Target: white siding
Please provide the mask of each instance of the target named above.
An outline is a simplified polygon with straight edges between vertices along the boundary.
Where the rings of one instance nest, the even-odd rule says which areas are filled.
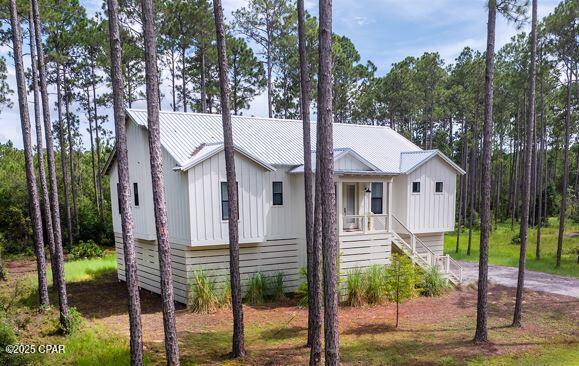
[[[297,227],[301,225],[305,226],[305,222],[297,221],[304,217],[303,204],[304,197],[303,192],[303,174],[287,174],[288,167],[278,166],[276,172],[269,172],[266,176],[265,192],[266,232],[267,239],[291,238],[295,238],[305,231]],[[273,205],[272,183],[277,181],[283,183],[283,205]]]
[[[334,169],[337,171],[367,171],[372,170],[365,164],[364,164],[357,159],[348,154],[346,154],[341,157],[335,161]]]
[[[427,234],[422,234],[416,235],[433,253],[437,255],[442,256],[444,251],[444,233],[431,233]],[[422,250],[417,250],[420,252]]]
[[[278,240],[274,241],[267,241],[258,245],[254,244],[245,244],[240,247],[240,269],[243,292],[245,292],[248,280],[254,273],[259,272],[267,276],[273,276],[279,273],[283,273],[284,279],[284,288],[286,292],[293,292],[303,279],[299,273],[299,243],[295,240]],[[229,281],[229,249],[225,246],[198,247],[184,246],[171,242],[171,254],[175,300],[182,303],[187,303],[191,296],[191,287],[194,282],[194,270],[204,270],[210,278],[216,282],[218,288],[222,288],[225,281]],[[157,246],[151,243],[137,240],[136,245],[139,286],[154,293],[160,294],[158,256]],[[118,278],[122,281],[126,281],[123,254],[122,237],[115,235]]]
[[[189,194],[191,245],[195,246],[224,244],[228,243],[228,224],[226,220],[222,220],[221,205],[221,182],[226,182],[226,174],[224,153],[222,152],[191,168],[188,172]],[[255,243],[264,241],[265,223],[265,190],[264,183],[267,172],[260,166],[239,154],[235,154],[235,160],[239,199],[239,237],[241,243]]]
[[[437,157],[432,159],[408,175],[408,225],[409,229],[416,233],[439,232],[450,231],[454,229],[455,211],[456,175],[455,171],[445,163],[441,158]],[[420,182],[420,193],[412,193],[412,182]],[[435,186],[436,182],[443,182],[443,193],[435,193]]]
[[[147,131],[130,121],[127,125],[127,138],[130,186],[135,239],[154,240],[156,236],[150,167]],[[167,209],[168,211],[169,241],[186,245],[190,241],[189,222],[189,208],[187,204],[188,191],[186,186],[187,178],[183,173],[172,170],[176,163],[163,147],[162,152],[164,180]],[[117,195],[117,186],[118,178],[117,163],[114,162],[109,172],[111,195],[111,202],[113,221],[113,228],[115,233],[121,233],[121,226]],[[135,206],[133,187],[134,182],[138,184],[139,206]]]
[[[393,177],[392,188],[393,192],[392,197],[392,214],[399,220],[406,225],[408,221],[408,195],[409,190],[408,177],[405,175],[401,175]]]

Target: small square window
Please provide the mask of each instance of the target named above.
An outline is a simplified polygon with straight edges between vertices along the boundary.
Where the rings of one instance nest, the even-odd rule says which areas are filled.
[[[435,191],[437,193],[442,193],[443,191],[443,182],[436,182]]]
[[[420,193],[420,182],[413,182],[412,185],[412,193]]]
[[[272,199],[273,201],[273,205],[283,205],[283,182],[279,181],[276,181],[272,182],[272,189],[273,195]]]

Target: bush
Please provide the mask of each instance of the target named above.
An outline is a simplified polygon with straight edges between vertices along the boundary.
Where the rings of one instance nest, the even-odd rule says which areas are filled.
[[[436,267],[432,267],[432,268],[424,273],[423,274],[417,286],[422,296],[433,297],[442,295],[448,288],[448,283],[446,279],[442,276],[440,272]]]
[[[219,297],[219,305],[224,308],[230,308],[231,306],[232,301],[231,294],[231,283],[229,277],[227,277],[224,282],[224,284]]]
[[[81,241],[72,248],[69,254],[72,259],[84,259],[99,258],[103,257],[104,253],[103,249],[92,240],[88,240],[86,241]]]
[[[349,306],[353,306],[355,307],[364,305],[365,299],[364,272],[359,268],[354,268],[348,273],[346,283],[346,297],[347,297],[346,301]]]
[[[302,280],[298,286],[298,287],[295,292],[296,297],[297,295],[298,301],[298,306],[302,307],[306,307],[308,304],[308,289],[307,274],[307,270],[305,267],[301,267],[299,271],[301,276],[302,276]]]
[[[193,296],[190,305],[194,312],[203,313],[209,313],[219,308],[220,303],[216,293],[215,282],[208,277],[205,271],[201,270],[195,270],[193,274],[195,279],[192,290]]]
[[[520,233],[518,233],[512,237],[511,240],[511,244],[516,245],[520,245],[521,243],[520,237]]]
[[[279,301],[285,299],[285,295],[283,286],[284,282],[284,275],[282,272],[278,272],[277,274],[269,278],[268,283],[267,289],[266,287],[267,293],[267,298],[275,301]]]
[[[373,265],[368,268],[365,277],[365,295],[366,301],[370,304],[379,304],[383,302],[387,295],[386,283],[385,270],[384,266],[377,265]]]
[[[11,354],[6,353],[5,350],[7,345],[16,344],[18,340],[14,327],[8,320],[4,315],[0,314],[0,365],[10,365],[12,366],[29,364],[28,363],[25,355]]]
[[[245,300],[250,304],[254,305],[261,304],[264,302],[267,291],[267,281],[265,277],[261,272],[257,272],[253,274],[248,283],[248,288],[245,296]]]

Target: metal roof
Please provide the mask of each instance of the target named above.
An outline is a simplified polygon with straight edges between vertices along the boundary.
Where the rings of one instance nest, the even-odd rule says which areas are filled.
[[[377,167],[372,164],[359,154],[350,148],[339,148],[334,150],[334,161],[337,161],[344,156],[349,155],[364,165],[368,167],[368,171],[380,173],[385,173]],[[312,172],[313,170],[315,173],[317,161],[316,157],[316,153],[314,150],[311,157],[312,165]],[[289,173],[303,173],[305,168],[303,164],[292,169]],[[337,172],[337,170],[334,171]]]
[[[273,165],[298,166],[303,164],[303,138],[302,121],[239,116],[232,116],[233,140],[238,151],[244,152],[258,162]],[[334,123],[333,128],[334,148],[351,150],[383,173],[401,174],[401,152],[423,152],[419,147],[389,127]],[[160,111],[161,143],[181,167],[191,164],[192,155],[198,153],[199,145],[212,145],[222,143],[223,139],[222,119],[220,114],[206,114]],[[127,117],[141,126],[147,128],[147,110],[127,109]],[[312,123],[311,131],[312,147],[316,142],[316,124]]]
[[[466,174],[466,172],[449,158],[438,150],[427,150],[421,151],[401,152],[400,157],[400,173],[408,174],[424,164],[435,156],[439,156],[455,170],[460,174]]]
[[[179,167],[175,168],[179,170],[186,171],[200,163],[206,160],[224,150],[224,144],[221,142],[217,143],[211,144],[203,144],[198,147],[193,153],[190,159],[186,163]],[[257,157],[246,151],[245,150],[234,145],[234,151],[238,152],[243,155],[270,171],[275,171],[276,169],[267,163],[261,160]]]

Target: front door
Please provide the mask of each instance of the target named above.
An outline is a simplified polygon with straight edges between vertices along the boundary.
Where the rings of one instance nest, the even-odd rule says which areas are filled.
[[[344,196],[344,209],[344,215],[348,216],[357,214],[357,210],[356,183],[345,183]],[[344,229],[351,230],[358,229],[358,219],[353,217],[347,217],[344,223]]]

